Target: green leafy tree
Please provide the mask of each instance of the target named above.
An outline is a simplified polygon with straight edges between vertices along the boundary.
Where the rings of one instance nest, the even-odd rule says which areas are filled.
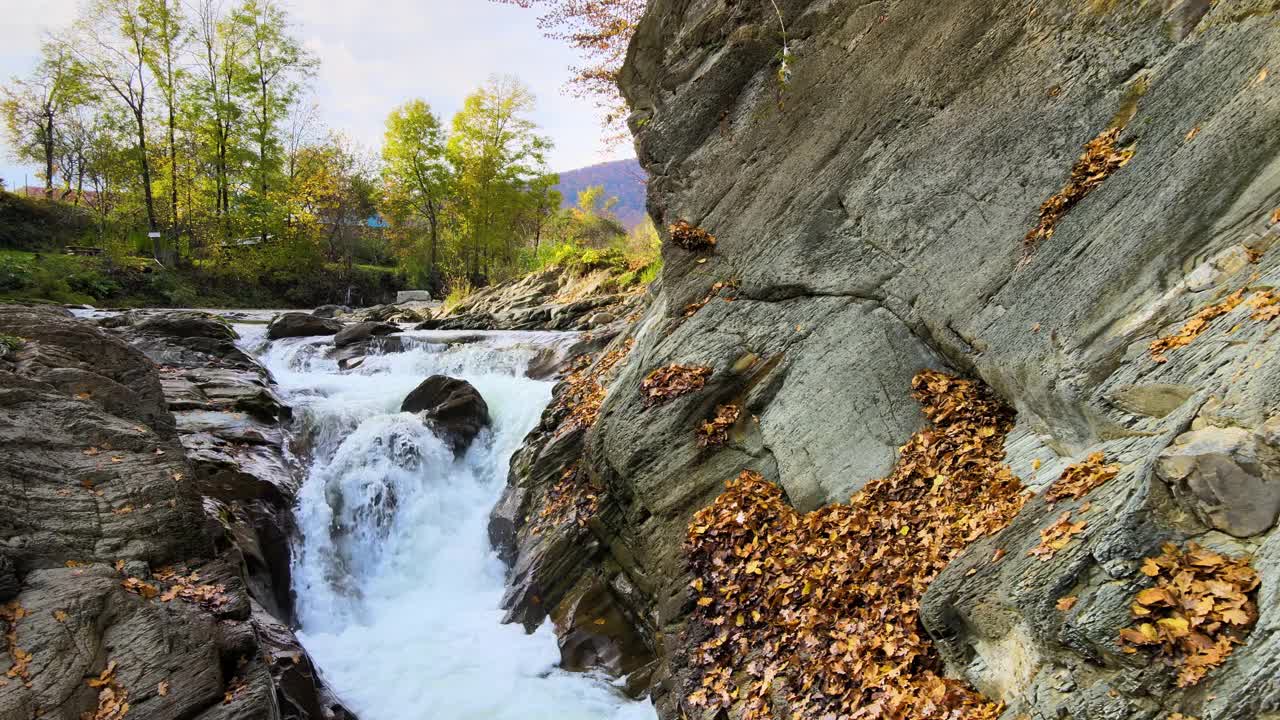
[[[248,131],[251,144],[257,149],[252,177],[257,196],[259,221],[264,223],[269,212],[270,192],[273,179],[279,177],[283,163],[283,148],[279,133],[279,127],[301,95],[307,79],[315,73],[316,61],[289,32],[287,15],[281,5],[274,0],[246,0],[231,16],[231,21],[238,26],[245,40],[244,71],[240,84],[241,98],[250,109]]]
[[[243,113],[236,93],[243,85],[246,72],[243,64],[248,45],[242,24],[233,22],[223,14],[221,0],[198,0],[194,9],[193,31],[195,48],[192,76],[188,91],[189,114],[194,118],[195,133],[203,140],[197,146],[202,149],[202,161],[211,171],[213,198],[212,214],[224,241],[231,236],[231,199],[234,168],[237,162]]]
[[[118,99],[128,111],[133,121],[136,141],[134,149],[148,227],[154,233],[159,227],[155,209],[151,160],[148,150],[148,93],[152,80],[148,69],[154,49],[150,26],[143,14],[143,0],[94,0],[78,20],[71,36],[63,40],[63,48],[74,57],[82,74],[104,94]],[[158,244],[153,247],[153,253],[159,255]]]
[[[183,17],[177,0],[141,0],[138,10],[145,34],[151,38],[154,49],[143,57],[155,81],[165,106],[167,138],[168,180],[170,200],[169,219],[175,235],[180,222],[179,209],[179,182],[177,133],[180,85],[184,82],[186,73],[182,66],[184,49],[190,37],[183,29]]]
[[[481,88],[467,97],[461,111],[454,117],[448,147],[449,155],[457,173],[457,196],[464,243],[465,267],[474,284],[481,284],[491,271],[512,263],[517,253],[515,221],[527,197],[528,189],[537,179],[549,175],[544,157],[552,145],[529,117],[535,106],[534,96],[523,83],[511,76],[494,76]]]
[[[10,87],[3,89],[3,96],[0,100],[0,112],[17,160],[41,163],[46,197],[52,199],[59,152],[59,139],[63,125],[74,108],[86,100],[88,93],[71,57],[64,46],[56,43],[45,43],[42,49],[42,60],[28,79],[15,79]]]
[[[397,107],[387,118],[382,155],[383,165],[382,172],[384,203],[389,215],[399,224],[411,227],[424,222],[428,232],[426,276],[428,284],[437,290],[442,214],[455,185],[453,169],[448,161],[446,134],[439,120],[424,100],[416,99]]]

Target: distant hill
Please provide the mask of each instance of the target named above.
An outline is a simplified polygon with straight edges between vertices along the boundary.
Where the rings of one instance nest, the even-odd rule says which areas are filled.
[[[604,187],[606,197],[618,197],[618,202],[613,211],[618,220],[629,229],[638,225],[644,220],[646,213],[645,203],[647,176],[635,158],[598,164],[560,173],[560,184],[556,187],[563,195],[563,206],[575,206],[578,192],[589,187],[600,185]]]

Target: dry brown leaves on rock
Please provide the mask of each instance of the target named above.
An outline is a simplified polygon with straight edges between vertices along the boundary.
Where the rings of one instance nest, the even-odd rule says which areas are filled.
[[[568,410],[569,415],[561,425],[560,432],[564,433],[580,427],[591,427],[595,423],[606,395],[605,379],[609,372],[626,357],[635,344],[634,338],[629,338],[621,348],[607,353],[596,362],[595,356],[588,354],[575,357],[570,373],[565,380],[566,386],[556,402],[559,408]]]
[[[138,595],[146,599],[152,599],[159,595],[160,591],[156,586],[137,578],[130,577],[122,581],[121,585],[125,590]]]
[[[20,620],[27,616],[27,612],[19,602],[15,600],[0,606],[0,620],[5,621],[6,629],[4,637],[7,651],[12,661],[12,666],[5,672],[5,677],[11,679],[19,679],[30,688],[30,674],[29,665],[33,655],[18,646],[17,626]]]
[[[1026,501],[1020,482],[1004,463],[1003,439],[1012,427],[1012,413],[980,384],[929,371],[916,376],[912,388],[932,426],[915,434],[904,447],[890,476],[870,483],[845,505],[832,505],[802,516],[785,501],[780,489],[752,472],[743,472],[713,504],[697,513],[689,527],[686,546],[697,599],[689,632],[698,634],[688,659],[695,672],[684,692],[688,706],[711,708],[741,704],[740,717],[749,720],[771,719],[777,699],[784,699],[792,718],[995,719],[1001,710],[962,683],[942,677],[941,659],[920,628],[919,601],[935,577],[972,541],[1004,528]]]
[[[1073,167],[1067,184],[1057,193],[1044,202],[1040,208],[1038,224],[1024,238],[1024,255],[1030,255],[1041,242],[1050,239],[1055,232],[1057,223],[1077,204],[1098,187],[1112,174],[1122,168],[1133,158],[1135,151],[1132,145],[1121,150],[1115,147],[1122,129],[1113,128],[1103,132],[1084,146],[1084,151]]]
[[[167,566],[154,572],[156,579],[169,584],[169,588],[159,595],[161,602],[169,602],[175,599],[198,605],[212,612],[221,611],[230,601],[225,594],[225,587],[221,585],[201,584],[199,574],[195,571],[185,575]]]
[[[1046,491],[1045,498],[1051,504],[1067,498],[1079,499],[1098,487],[1116,477],[1119,470],[1118,466],[1105,464],[1105,455],[1101,452],[1096,452],[1089,455],[1086,461],[1068,466],[1057,481]]]
[[[163,602],[169,602],[175,599],[198,605],[212,612],[222,611],[230,601],[226,596],[224,585],[199,584],[199,575],[195,572],[185,575],[169,567],[164,567],[157,570],[154,574],[155,579],[170,586],[162,591],[159,586],[134,577],[127,578],[120,584],[124,589],[149,600],[157,597]]]
[[[729,429],[736,423],[740,415],[741,409],[737,404],[717,405],[715,416],[702,422],[696,430],[698,446],[703,448],[723,445],[727,442]]]
[[[671,400],[696,391],[704,387],[712,372],[711,367],[673,364],[656,369],[648,374],[642,381],[641,388],[646,407],[662,404]]]
[[[1266,290],[1254,294],[1248,302],[1248,306],[1255,311],[1249,316],[1253,321],[1268,322],[1280,316],[1280,297],[1274,291]]]
[[[708,232],[700,227],[694,226],[684,220],[680,220],[670,226],[669,230],[672,242],[679,247],[690,252],[700,252],[712,249],[716,244],[716,238]]]
[[[117,663],[113,659],[97,678],[92,678],[87,681],[88,686],[98,690],[98,702],[96,710],[92,715],[86,713],[82,716],[86,720],[118,720],[125,717],[129,711],[128,692],[119,684],[115,674]]]
[[[1028,556],[1033,556],[1042,561],[1046,561],[1053,557],[1056,552],[1064,548],[1077,535],[1083,531],[1088,522],[1083,521],[1071,522],[1071,512],[1067,511],[1061,514],[1053,524],[1041,531],[1041,542],[1036,546],[1027,552]]]
[[[579,465],[576,464],[564,470],[558,482],[549,489],[537,522],[533,529],[534,534],[539,534],[548,527],[570,523],[580,528],[585,528],[590,519],[596,515],[599,509],[600,493],[591,483],[585,472],[580,470]]]
[[[1220,302],[1200,310],[1175,333],[1152,342],[1149,349],[1152,359],[1158,363],[1168,362],[1167,352],[1173,349],[1188,345],[1207,329],[1214,320],[1229,313],[1243,302],[1245,290],[1242,288]]]
[[[1259,585],[1259,576],[1250,566],[1247,558],[1229,558],[1189,542],[1185,551],[1172,544],[1163,545],[1161,556],[1145,559],[1140,572],[1155,580],[1155,586],[1138,592],[1131,607],[1134,625],[1121,631],[1120,638],[1127,652],[1136,652],[1138,647],[1155,648],[1156,654],[1178,667],[1178,686],[1189,687],[1199,682],[1209,670],[1222,664],[1258,619],[1258,610],[1252,595]]]

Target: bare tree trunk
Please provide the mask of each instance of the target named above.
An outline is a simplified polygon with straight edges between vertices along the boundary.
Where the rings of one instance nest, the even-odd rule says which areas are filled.
[[[149,232],[156,233],[158,226],[154,206],[154,201],[151,180],[151,175],[146,143],[145,120],[143,113],[139,109],[135,114],[139,143],[139,151],[144,198],[148,221]],[[159,250],[158,239],[153,239],[153,253],[158,260]]]
[[[45,159],[45,193],[46,199],[53,199],[54,156],[55,145],[53,132],[54,128],[53,117],[51,113],[46,113],[45,136],[43,140]]]

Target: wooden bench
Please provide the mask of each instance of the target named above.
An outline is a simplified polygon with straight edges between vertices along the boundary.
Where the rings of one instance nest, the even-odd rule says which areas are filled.
[[[105,252],[102,248],[82,246],[65,246],[64,253],[68,255],[87,256],[100,256]]]

